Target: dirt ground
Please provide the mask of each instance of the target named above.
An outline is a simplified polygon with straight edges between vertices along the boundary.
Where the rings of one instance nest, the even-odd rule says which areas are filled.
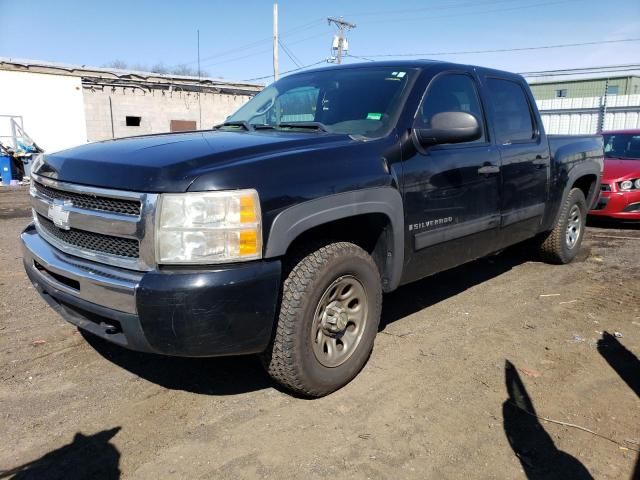
[[[569,266],[550,266],[532,259],[524,249],[514,249],[402,288],[384,298],[383,326],[368,364],[351,384],[324,399],[302,400],[275,388],[255,358],[179,359],[128,352],[83,335],[52,312],[38,296],[23,273],[18,234],[29,221],[25,188],[0,190],[0,433],[0,478],[212,478],[357,478],[475,479],[566,478],[630,479],[640,459],[640,298],[640,228],[621,225],[590,227],[578,260]],[[589,429],[595,433],[539,419],[529,413]]]

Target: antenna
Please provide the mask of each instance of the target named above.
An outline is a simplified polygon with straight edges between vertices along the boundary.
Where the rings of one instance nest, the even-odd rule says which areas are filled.
[[[348,43],[345,37],[345,32],[351,29],[356,28],[356,25],[352,23],[346,21],[341,18],[332,17],[328,17],[327,20],[329,25],[334,24],[337,26],[339,31],[337,37],[335,37],[332,46],[332,51],[336,52],[335,60],[337,64],[341,64],[342,58],[348,49]]]
[[[200,42],[199,29],[197,29],[197,52],[198,74],[198,80],[199,90],[198,94],[199,116],[199,124],[198,129],[202,129],[202,117],[201,98],[202,88],[201,77],[200,54]]]
[[[276,0],[273,6],[273,61],[274,81],[277,81],[279,77],[279,69],[278,48],[279,44],[278,29],[278,5]]]

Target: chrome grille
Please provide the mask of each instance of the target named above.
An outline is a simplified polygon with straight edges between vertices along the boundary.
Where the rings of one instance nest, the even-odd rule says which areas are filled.
[[[115,267],[138,271],[148,271],[156,268],[154,223],[156,206],[158,194],[133,192],[84,186],[62,182],[32,173],[31,201],[34,212],[35,225],[39,235],[46,241],[64,253]],[[53,223],[54,217],[62,228]]]
[[[52,221],[46,218],[41,215],[37,214],[39,224],[47,233],[68,245],[86,250],[124,257],[131,258],[139,258],[139,243],[137,240],[111,236],[90,232],[75,229],[65,230],[60,229],[54,225]]]
[[[61,190],[47,186],[34,181],[34,186],[37,191],[48,198],[53,199],[71,200],[76,207],[91,210],[95,210],[116,213],[126,215],[140,215],[141,209],[141,202],[137,200],[118,199],[73,192]]]

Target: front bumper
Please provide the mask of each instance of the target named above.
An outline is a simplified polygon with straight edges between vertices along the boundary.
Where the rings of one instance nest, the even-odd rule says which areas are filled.
[[[589,211],[589,215],[607,217],[622,220],[640,220],[640,190],[632,190],[630,191],[605,191],[601,192],[600,196],[593,210]]]
[[[67,321],[107,340],[130,349],[168,355],[198,357],[258,353],[264,351],[270,340],[275,317],[281,278],[281,261],[263,261],[227,266],[213,270],[185,269],[136,272],[80,259],[57,250],[39,236],[32,224],[22,234],[23,258],[26,273],[42,297]]]

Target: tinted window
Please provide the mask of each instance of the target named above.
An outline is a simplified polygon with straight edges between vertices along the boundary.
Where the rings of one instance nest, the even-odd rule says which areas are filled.
[[[604,134],[604,148],[605,156],[609,158],[636,159],[640,160],[640,135],[628,134]]]
[[[492,107],[494,125],[496,132],[496,139],[497,143],[502,144],[514,142],[531,140],[534,136],[534,128],[530,108],[524,91],[521,85],[515,82],[505,80],[493,79],[489,79],[488,84],[490,95],[490,103]]]
[[[255,126],[272,128],[262,128],[262,132],[266,134],[284,128],[290,131],[295,131],[295,122],[321,122],[329,132],[375,137],[384,135],[390,131],[403,104],[403,98],[412,79],[418,74],[415,69],[396,69],[389,67],[361,67],[363,68],[329,69],[302,73],[285,77],[266,88],[231,116],[227,121],[245,121]],[[309,133],[309,129],[299,128],[304,132]]]
[[[478,95],[474,82],[471,77],[463,74],[448,74],[438,77],[432,81],[418,113],[416,124],[416,128],[430,128],[432,118],[435,114],[443,112],[460,111],[466,112],[474,114],[482,126],[483,122],[483,117]],[[482,137],[476,141],[485,141],[484,132]]]

